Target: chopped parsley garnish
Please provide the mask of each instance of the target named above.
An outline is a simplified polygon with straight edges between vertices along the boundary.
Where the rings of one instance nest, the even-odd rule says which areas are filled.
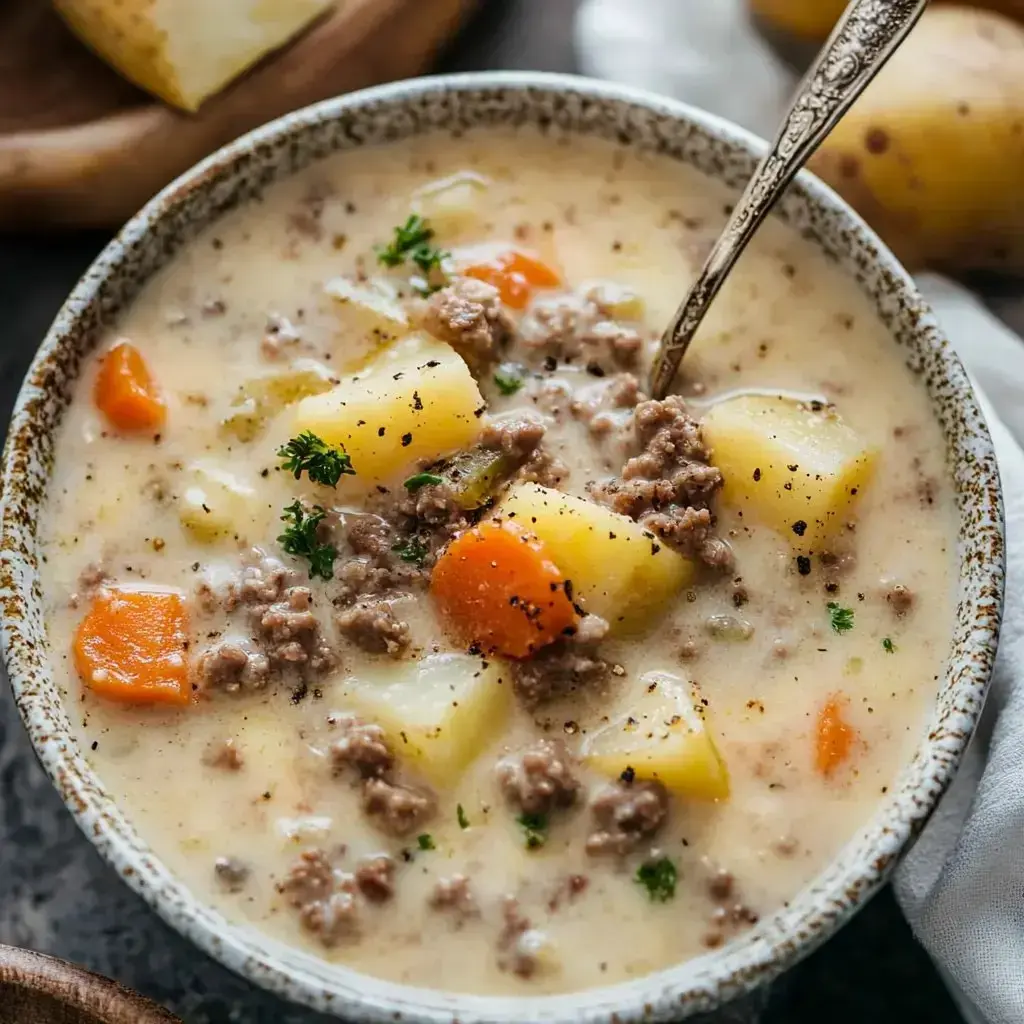
[[[525,813],[516,818],[517,822],[524,830],[526,849],[535,849],[544,845],[547,838],[548,821],[546,815]]]
[[[311,579],[318,576],[325,580],[333,579],[333,566],[338,553],[333,545],[320,543],[317,536],[318,526],[326,515],[326,509],[316,504],[308,512],[297,499],[286,508],[280,518],[289,524],[283,533],[277,539],[286,553],[309,559],[310,564],[309,575]]]
[[[887,653],[892,654],[896,652],[896,647],[891,638],[885,637],[882,641],[882,647]]]
[[[439,475],[427,472],[421,472],[410,477],[404,481],[405,488],[411,493],[415,492],[424,486],[439,484],[443,482],[443,478]]]
[[[436,848],[432,835],[424,833],[419,835],[417,838],[417,843],[420,850],[425,851],[435,850]]]
[[[278,450],[279,457],[283,459],[282,468],[293,473],[296,480],[300,479],[304,471],[307,475],[310,481],[331,487],[336,487],[342,475],[356,475],[349,456],[339,448],[332,447],[314,433],[307,430],[294,437]]]
[[[831,628],[835,633],[840,634],[848,631],[852,629],[854,624],[854,612],[852,608],[846,608],[841,606],[836,602],[828,602],[826,607],[829,613]]]
[[[442,261],[450,254],[429,244],[434,237],[434,232],[420,216],[412,214],[404,224],[395,228],[394,237],[390,244],[376,249],[378,261],[384,266],[392,268],[400,266],[409,258],[423,274],[428,277],[432,271],[441,269]]]
[[[456,812],[458,824],[463,829],[470,827],[470,823],[460,802],[457,806]]]
[[[665,902],[674,897],[677,879],[677,870],[672,860],[667,857],[643,864],[636,870],[635,881],[646,888],[651,900],[657,902]]]
[[[419,538],[412,537],[393,545],[392,550],[404,561],[422,568],[429,552],[427,548]]]
[[[493,377],[494,382],[501,394],[507,396],[511,396],[521,389],[524,384],[524,377],[517,367],[505,365],[498,368]]]

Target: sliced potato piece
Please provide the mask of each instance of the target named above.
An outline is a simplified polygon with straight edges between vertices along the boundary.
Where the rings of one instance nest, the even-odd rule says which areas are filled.
[[[221,467],[210,461],[199,461],[188,469],[188,482],[179,499],[179,521],[201,543],[211,543],[227,538],[242,541],[259,537],[267,516],[253,514],[263,509],[255,490]]]
[[[479,434],[484,401],[464,361],[447,345],[421,333],[403,342],[400,349],[391,351],[360,374],[348,378],[331,391],[302,400],[295,409],[289,437],[308,429],[333,445],[341,445],[349,455],[358,480],[367,483],[391,478],[421,460],[431,461],[471,446]]]
[[[327,367],[312,360],[297,360],[291,365],[274,373],[251,379],[241,386],[226,417],[221,421],[221,435],[245,442],[254,440],[270,420],[289,405],[305,397],[323,393],[338,383]]]
[[[641,296],[634,291],[617,283],[608,281],[597,281],[584,286],[583,293],[586,297],[596,304],[603,315],[616,320],[641,321],[645,314],[645,304]]]
[[[860,492],[870,482],[879,455],[831,409],[814,409],[810,404],[785,397],[747,394],[715,404],[702,422],[703,435],[724,478],[723,501],[764,522],[789,537],[798,550],[816,551],[845,523]]]
[[[691,687],[682,679],[669,673],[649,672],[639,678],[639,695],[631,694],[628,711],[618,719],[587,736],[581,751],[585,763],[611,776],[618,776],[629,766],[639,778],[659,780],[670,790],[694,799],[719,800],[729,798],[730,786],[727,768],[717,749]]]
[[[386,344],[407,333],[409,329],[409,321],[404,308],[393,290],[386,282],[375,280],[360,282],[344,277],[329,280],[323,290],[336,301],[344,330],[359,337],[371,339],[381,344]]]
[[[413,194],[412,211],[422,217],[437,234],[454,235],[479,226],[482,221],[483,200],[490,183],[486,178],[472,171],[462,171],[422,186]]]
[[[647,623],[693,577],[694,563],[671,549],[637,523],[598,504],[529,482],[514,487],[499,507],[499,514],[512,518],[539,538],[567,580],[571,581],[574,597],[587,611],[605,618],[613,628],[631,629]]]
[[[350,677],[342,684],[343,700],[358,714],[381,725],[388,734],[398,757],[408,762],[438,787],[451,786],[463,771],[505,727],[512,687],[502,662],[458,653],[430,654],[418,662],[389,663],[360,670],[358,677]]]

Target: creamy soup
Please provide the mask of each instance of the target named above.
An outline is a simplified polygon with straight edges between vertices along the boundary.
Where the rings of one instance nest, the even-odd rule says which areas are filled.
[[[475,993],[542,994],[623,981],[720,947],[795,896],[869,817],[917,743],[943,661],[953,613],[954,510],[940,435],[924,393],[864,299],[818,251],[780,223],[767,223],[728,284],[685,362],[676,395],[656,403],[643,394],[655,340],[724,220],[729,196],[716,184],[668,160],[578,138],[560,142],[524,131],[423,139],[330,157],[219,220],[150,281],[87,363],[61,431],[44,531],[43,581],[54,664],[86,756],[158,857],[225,916],[321,957],[394,981]]]

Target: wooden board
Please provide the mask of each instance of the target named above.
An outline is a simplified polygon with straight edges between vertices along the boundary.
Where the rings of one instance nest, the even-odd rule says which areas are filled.
[[[211,151],[255,126],[309,103],[365,86],[423,73],[478,0],[339,0],[337,8],[284,50],[271,55],[192,116],[169,108],[130,85],[83,46],[43,0],[0,0],[0,228],[43,230],[61,227],[118,227],[165,184]]]

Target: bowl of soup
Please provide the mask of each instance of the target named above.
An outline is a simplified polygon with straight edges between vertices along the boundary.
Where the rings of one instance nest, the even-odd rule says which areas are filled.
[[[92,843],[169,923],[227,966],[294,1001],[356,1019],[489,1022],[672,1019],[711,1008],[770,979],[835,931],[882,884],[952,778],[981,709],[996,647],[1003,581],[1001,493],[991,440],[967,377],[907,275],[853,212],[812,176],[800,176],[730,278],[664,401],[645,393],[656,341],[754,167],[764,144],[710,114],[616,86],[550,75],[485,74],[404,82],[328,102],[281,119],[217,153],[160,194],[111,243],[72,294],[42,346],[20,396],[5,454],[2,565],[4,654],[16,697],[41,760]]]

